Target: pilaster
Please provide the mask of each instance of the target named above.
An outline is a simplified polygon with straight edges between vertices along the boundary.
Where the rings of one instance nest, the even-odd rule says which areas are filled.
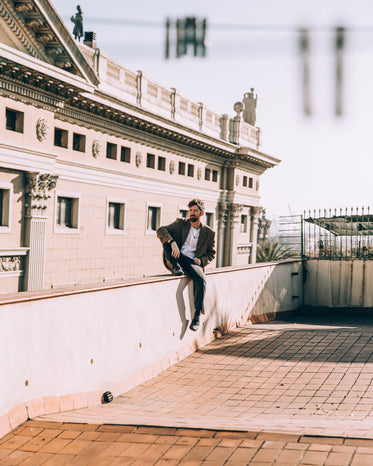
[[[45,249],[46,228],[47,214],[47,202],[50,197],[49,191],[55,188],[58,177],[50,174],[40,174],[37,172],[29,172],[25,174],[25,195],[26,199],[25,206],[26,210],[25,221],[25,246],[29,248],[29,251],[26,263],[24,282],[24,290],[33,291],[43,289]]]
[[[250,264],[255,264],[256,262],[257,239],[258,226],[258,222],[259,216],[261,212],[261,207],[251,207],[251,211],[250,232],[250,241],[252,244],[250,259]]]

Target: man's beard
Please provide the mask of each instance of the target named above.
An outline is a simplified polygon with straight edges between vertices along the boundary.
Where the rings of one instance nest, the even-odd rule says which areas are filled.
[[[197,216],[193,215],[191,215],[190,218],[190,220],[194,222],[195,221],[197,220]]]

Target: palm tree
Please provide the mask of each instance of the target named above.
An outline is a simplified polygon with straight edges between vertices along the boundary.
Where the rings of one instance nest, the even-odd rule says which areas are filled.
[[[267,240],[258,244],[257,249],[256,258],[256,262],[271,262],[281,260],[292,257],[298,256],[297,252],[289,248],[285,247],[286,246],[276,241],[274,242]]]

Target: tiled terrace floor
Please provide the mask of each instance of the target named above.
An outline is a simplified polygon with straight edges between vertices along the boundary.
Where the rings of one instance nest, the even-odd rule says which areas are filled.
[[[348,313],[332,313],[310,317],[304,316],[294,321],[284,321],[239,328],[205,347],[151,380],[117,398],[111,404],[47,416],[27,423],[0,441],[0,464],[196,464],[229,465],[254,464],[313,465],[373,465],[373,316],[350,309]]]

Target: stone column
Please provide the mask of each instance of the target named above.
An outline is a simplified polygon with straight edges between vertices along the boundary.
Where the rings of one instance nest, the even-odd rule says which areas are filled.
[[[237,265],[237,254],[238,240],[240,229],[240,214],[242,210],[242,205],[234,203],[233,202],[230,206],[230,254],[229,265]]]
[[[261,207],[251,207],[250,230],[250,241],[252,244],[250,258],[250,264],[255,264],[256,262],[257,239],[258,225],[258,221],[261,210]]]
[[[218,204],[218,220],[217,243],[217,248],[216,267],[222,267],[225,265],[224,260],[224,253],[226,245],[225,236],[226,230],[227,216],[228,212],[227,210],[228,206],[227,202],[221,201]]]
[[[44,267],[45,245],[47,210],[47,202],[50,197],[49,191],[55,188],[58,177],[50,174],[40,174],[37,172],[29,172],[25,174],[25,195],[26,199],[25,204],[26,211],[25,220],[25,246],[29,248],[29,252],[26,261],[24,281],[24,290],[33,291],[43,289],[44,281]]]

